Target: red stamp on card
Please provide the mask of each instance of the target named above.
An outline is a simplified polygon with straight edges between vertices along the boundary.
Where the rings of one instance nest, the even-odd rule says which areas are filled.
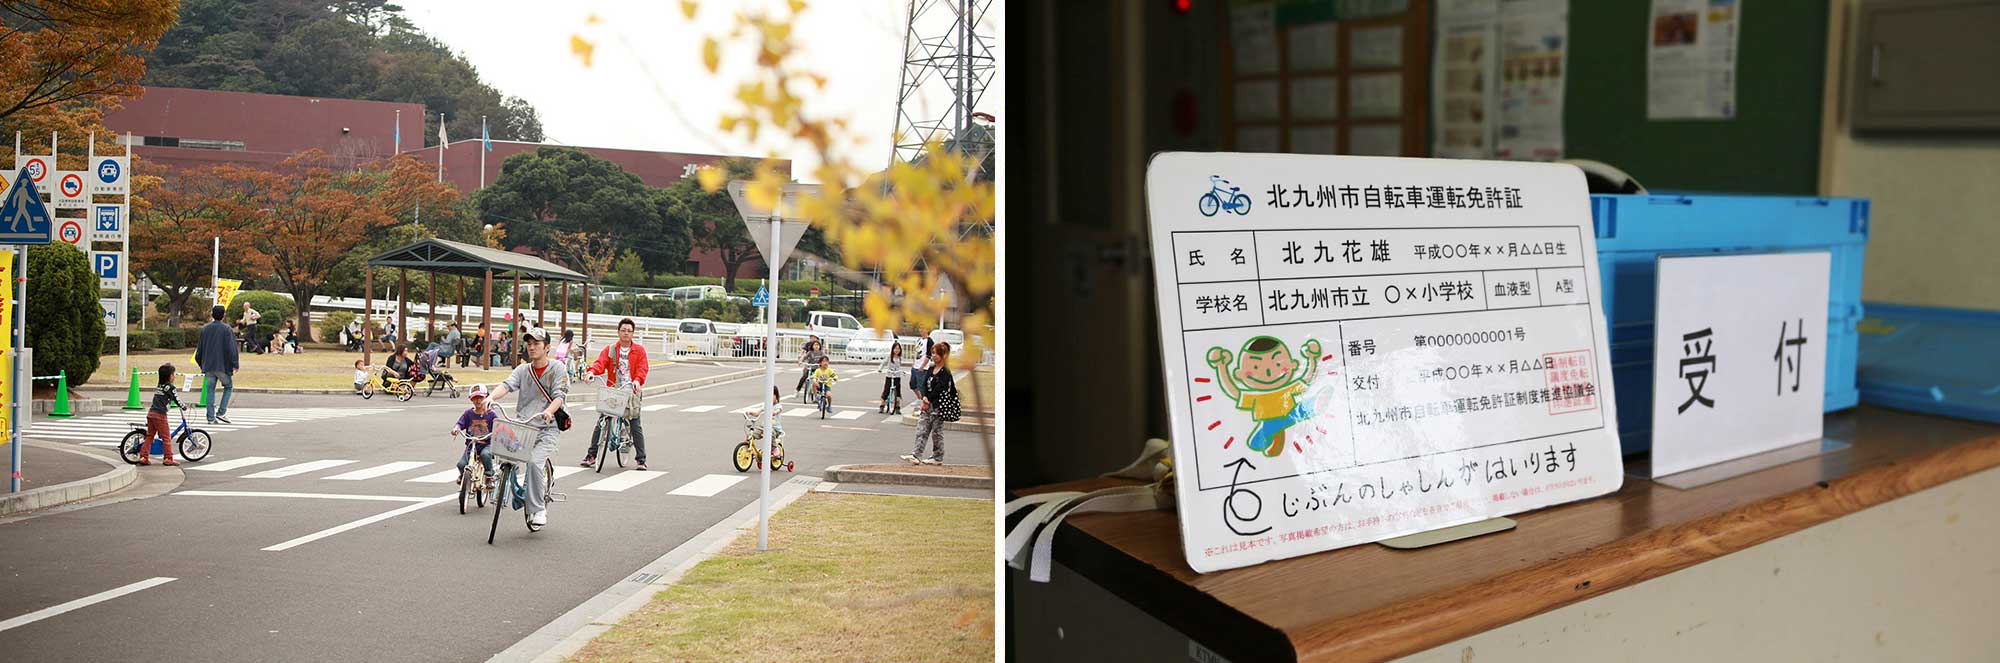
[[[1595,367],[1590,349],[1545,354],[1543,372],[1545,378],[1546,392],[1544,400],[1551,415],[1555,415],[1592,410],[1598,406],[1598,392],[1594,375]]]

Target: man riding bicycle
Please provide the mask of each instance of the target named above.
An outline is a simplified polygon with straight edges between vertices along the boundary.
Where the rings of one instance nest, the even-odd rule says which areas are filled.
[[[630,389],[636,396],[644,386],[648,371],[648,361],[644,347],[634,342],[636,323],[628,317],[618,323],[618,343],[605,348],[587,370],[589,374],[605,376],[611,386]],[[629,422],[633,443],[637,471],[647,471],[645,443],[639,417],[633,416]],[[584,467],[593,467],[599,450],[602,424],[602,418],[591,438],[591,444],[585,458],[580,465]]]
[[[549,340],[545,330],[535,328],[527,331],[521,341],[531,360],[517,366],[487,399],[497,402],[511,392],[517,392],[516,413],[538,419],[551,425],[539,429],[527,468],[526,507],[531,525],[538,528],[547,525],[548,479],[545,475],[544,462],[556,453],[561,430],[554,425],[556,412],[563,407],[569,387],[569,380],[566,367],[548,357]]]

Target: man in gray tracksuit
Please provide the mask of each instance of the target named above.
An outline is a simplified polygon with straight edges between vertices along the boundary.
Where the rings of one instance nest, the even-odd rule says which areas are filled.
[[[534,420],[547,426],[539,431],[526,471],[527,481],[526,507],[530,522],[538,527],[547,525],[547,497],[544,463],[556,453],[561,431],[553,425],[555,412],[563,407],[569,387],[568,369],[548,356],[550,346],[546,329],[530,328],[523,334],[522,346],[529,356],[529,362],[518,365],[489,396],[489,402],[497,402],[510,392],[517,393],[515,417]]]

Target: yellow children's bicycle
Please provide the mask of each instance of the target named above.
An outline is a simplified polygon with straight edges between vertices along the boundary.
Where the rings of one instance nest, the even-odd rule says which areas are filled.
[[[744,413],[746,424],[746,438],[736,446],[733,454],[734,466],[740,472],[746,472],[755,467],[761,467],[762,457],[761,442],[764,432],[756,412]],[[773,461],[770,468],[793,471],[793,463],[787,460],[782,442],[783,433],[780,429],[772,442],[772,453]]]

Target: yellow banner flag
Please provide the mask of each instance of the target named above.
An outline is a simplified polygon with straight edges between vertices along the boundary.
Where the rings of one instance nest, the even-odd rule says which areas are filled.
[[[12,403],[14,370],[15,348],[9,347],[0,359],[0,440],[12,440],[11,410],[6,406]],[[14,251],[0,251],[0,284],[4,285],[5,292],[0,292],[0,335],[11,334],[15,304],[12,299],[15,261]]]
[[[241,280],[221,279],[217,279],[215,304],[227,307],[231,304],[234,296],[240,288],[241,284]]]
[[[215,296],[214,305],[222,306],[226,309],[232,301],[235,294],[240,290],[241,280],[223,279],[217,278],[215,285]],[[189,363],[195,367],[195,372],[199,372],[199,366],[195,359],[197,353],[191,353]]]

